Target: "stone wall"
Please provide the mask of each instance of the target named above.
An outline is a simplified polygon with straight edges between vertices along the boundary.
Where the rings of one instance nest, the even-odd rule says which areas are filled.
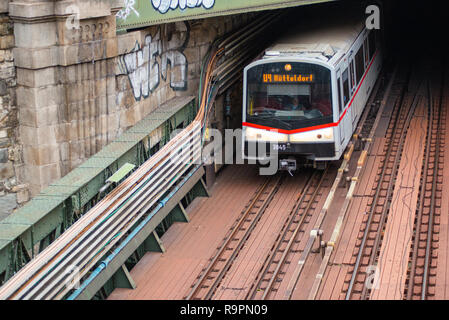
[[[211,44],[217,37],[236,29],[246,23],[252,17],[251,13],[235,16],[229,16],[173,23],[150,27],[118,36],[118,51],[116,75],[117,104],[120,114],[119,132],[134,124],[159,105],[175,96],[191,95],[198,96],[198,88],[202,61]]]
[[[19,126],[18,133],[22,151],[23,164],[16,172],[17,180],[27,184],[32,195],[36,195],[53,181],[65,175],[72,169],[97,152],[113,138],[118,128],[115,83],[115,62],[117,55],[117,41],[115,27],[115,15],[122,5],[121,0],[78,0],[58,1],[50,0],[43,2],[23,0],[13,0],[9,6],[9,14],[14,23],[15,46],[14,55],[17,77],[17,99]]]
[[[8,10],[7,1],[3,1],[0,5],[0,219],[17,207],[17,203],[23,203],[27,201],[29,197],[27,188],[19,183],[15,173],[15,167],[21,166],[20,146],[17,137],[18,121],[17,117],[16,94],[15,90],[16,86],[16,74],[14,64],[13,51],[14,43],[13,24],[8,15]]]
[[[123,0],[49,0],[45,1],[11,0],[8,14],[4,12],[0,24],[0,98],[0,111],[7,115],[6,122],[0,121],[0,186],[8,185],[8,192],[16,191],[20,203],[26,201],[29,194],[34,196],[53,181],[63,176],[97,152],[129,127],[134,125],[157,107],[175,96],[197,95],[201,64],[203,58],[214,39],[246,23],[251,15],[229,16],[161,25],[116,35],[116,14],[123,4]]]

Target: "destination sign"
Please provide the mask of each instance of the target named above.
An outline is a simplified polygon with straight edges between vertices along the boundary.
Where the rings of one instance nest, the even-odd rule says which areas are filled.
[[[314,75],[312,74],[306,75],[296,74],[292,75],[288,74],[263,74],[263,82],[266,83],[313,83],[314,81]]]

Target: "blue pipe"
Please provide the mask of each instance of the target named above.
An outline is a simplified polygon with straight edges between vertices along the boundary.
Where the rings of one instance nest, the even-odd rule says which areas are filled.
[[[120,252],[137,234],[141,230],[142,230],[145,226],[158,211],[163,208],[166,204],[174,195],[190,178],[199,168],[197,165],[197,168],[190,172],[178,186],[162,200],[161,200],[156,208],[138,225],[118,247],[104,260],[98,266],[82,284],[79,288],[74,291],[66,300],[73,300],[77,298],[85,289],[108,265]]]

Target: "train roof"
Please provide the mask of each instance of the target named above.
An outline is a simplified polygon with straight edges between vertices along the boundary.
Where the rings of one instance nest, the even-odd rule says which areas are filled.
[[[310,58],[333,64],[333,60],[335,61],[349,50],[358,36],[364,29],[364,20],[356,15],[347,13],[343,16],[335,15],[323,17],[318,20],[301,21],[292,27],[283,35],[281,35],[274,45],[265,50],[264,58],[283,57]]]

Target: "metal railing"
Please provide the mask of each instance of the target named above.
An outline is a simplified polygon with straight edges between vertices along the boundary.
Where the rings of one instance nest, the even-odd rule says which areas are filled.
[[[76,277],[82,278],[99,259],[114,246],[139,219],[156,204],[159,200],[191,166],[200,161],[201,153],[201,134],[202,124],[198,121],[194,121],[190,126],[180,133],[155,155],[151,158],[130,177],[121,184],[118,188],[99,203],[35,259],[28,264],[0,289],[0,299],[61,299],[72,289],[76,282]]]

